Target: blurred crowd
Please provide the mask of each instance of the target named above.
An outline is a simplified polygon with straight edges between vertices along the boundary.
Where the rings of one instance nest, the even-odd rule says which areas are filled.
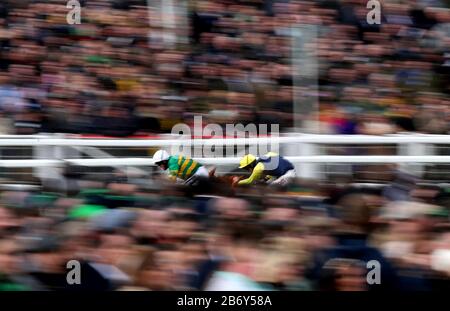
[[[157,179],[154,183],[126,180],[118,174],[102,181],[79,176],[67,178],[65,191],[39,190],[3,190],[1,194],[0,221],[0,290],[289,290],[351,291],[356,290],[450,290],[450,194],[448,186],[420,186],[399,173],[395,181],[381,188],[343,184],[312,184],[298,181],[284,191],[257,186],[242,189],[226,196],[189,196],[185,188]],[[77,280],[73,273],[74,265],[66,266],[71,259],[80,262],[79,284],[69,285],[67,280]],[[368,267],[368,261],[376,264]]]
[[[261,0],[243,0],[173,1],[173,6],[162,7],[164,0],[149,6],[146,0],[81,0],[81,24],[69,25],[66,19],[69,10],[63,1],[5,0],[0,2],[0,134],[29,134],[39,132],[85,133],[118,136],[169,131],[178,122],[190,123],[193,115],[201,115],[210,123],[277,123],[283,128],[305,126],[319,132],[350,134],[360,133],[377,134],[410,131],[430,133],[449,133],[449,78],[450,13],[446,0],[382,0],[380,25],[369,25],[366,21],[366,0],[321,0],[317,1]],[[318,57],[317,77],[304,78],[302,70],[292,65],[308,50]],[[296,51],[295,36],[302,35],[302,25],[316,26],[317,39],[305,45],[305,50]],[[307,104],[312,97],[317,98],[319,106]]]

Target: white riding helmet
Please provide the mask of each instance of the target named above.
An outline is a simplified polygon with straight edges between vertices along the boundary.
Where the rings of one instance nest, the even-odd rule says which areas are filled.
[[[168,160],[170,156],[165,150],[158,150],[153,156],[154,163],[157,163]]]

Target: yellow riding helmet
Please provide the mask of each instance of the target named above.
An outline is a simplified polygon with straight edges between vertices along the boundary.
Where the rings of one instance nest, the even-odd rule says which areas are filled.
[[[239,168],[244,168],[251,164],[252,162],[256,161],[256,157],[254,155],[250,154],[247,155],[246,155],[240,160],[240,164]]]

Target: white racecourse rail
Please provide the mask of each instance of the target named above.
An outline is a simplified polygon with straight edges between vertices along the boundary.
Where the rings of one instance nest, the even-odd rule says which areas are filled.
[[[103,147],[140,148],[154,147],[167,148],[174,146],[246,146],[280,144],[280,152],[298,167],[303,177],[314,177],[317,163],[387,163],[410,164],[437,163],[450,163],[450,156],[444,155],[434,155],[433,146],[438,145],[445,145],[450,147],[450,135],[401,134],[381,136],[359,135],[331,135],[297,134],[292,133],[287,136],[244,138],[224,138],[184,139],[169,137],[169,139],[116,139],[104,138],[98,139],[80,138],[71,136],[67,137],[42,135],[26,136],[0,136],[0,149],[4,147],[25,146],[49,150],[60,150],[56,153],[50,152],[49,158],[42,158],[42,153],[39,159],[0,160],[0,167],[42,167],[59,167],[69,163],[82,166],[110,167],[119,166],[149,166],[153,165],[152,157],[134,158],[113,158],[109,157],[88,159],[67,157],[61,148]],[[318,145],[395,145],[399,146],[396,156],[366,155],[362,156],[346,155],[322,155],[318,150]],[[237,164],[240,158],[239,156],[227,157],[195,158],[207,165],[222,165]]]

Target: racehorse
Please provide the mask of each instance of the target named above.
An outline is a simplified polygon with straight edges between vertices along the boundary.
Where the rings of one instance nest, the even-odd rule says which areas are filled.
[[[204,178],[200,178],[195,182],[187,187],[186,191],[188,196],[201,195],[209,195],[228,196],[232,196],[235,194],[235,190],[233,186],[233,182],[242,177],[240,176],[231,174],[231,175],[216,176],[216,167],[209,171],[209,179]]]

